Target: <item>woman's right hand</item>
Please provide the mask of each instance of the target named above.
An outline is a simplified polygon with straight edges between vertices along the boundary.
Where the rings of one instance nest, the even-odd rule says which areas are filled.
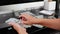
[[[26,13],[20,15],[23,25],[24,24],[31,25],[35,23],[37,23],[37,18],[34,17],[28,14],[24,14]]]

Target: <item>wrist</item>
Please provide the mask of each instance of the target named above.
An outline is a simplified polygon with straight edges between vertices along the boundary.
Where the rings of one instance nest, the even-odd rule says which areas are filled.
[[[19,31],[18,34],[29,34],[27,32],[23,31]]]
[[[28,34],[26,33],[17,33],[20,34]]]
[[[38,24],[42,23],[42,19],[36,18],[38,19],[36,19],[34,24]]]

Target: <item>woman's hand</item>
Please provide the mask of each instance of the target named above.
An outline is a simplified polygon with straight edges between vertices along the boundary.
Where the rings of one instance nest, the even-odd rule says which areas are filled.
[[[18,33],[19,34],[27,34],[26,29],[22,27],[18,24],[13,22],[9,22],[11,23],[7,23],[12,26],[13,26],[13,27]]]
[[[26,24],[31,25],[35,23],[37,23],[37,18],[34,17],[28,14],[24,14],[26,13],[20,15],[23,25],[24,24]]]

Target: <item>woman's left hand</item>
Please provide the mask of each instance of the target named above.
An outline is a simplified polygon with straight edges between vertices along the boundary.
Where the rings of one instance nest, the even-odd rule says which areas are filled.
[[[28,34],[26,31],[26,29],[20,26],[18,23],[10,22],[11,23],[7,23],[12,26],[13,26],[13,27],[18,33],[19,34]]]

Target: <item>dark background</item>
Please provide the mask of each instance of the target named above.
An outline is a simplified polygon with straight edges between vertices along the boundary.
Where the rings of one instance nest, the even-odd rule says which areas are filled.
[[[44,1],[42,0],[0,0],[0,5],[6,5],[13,4],[22,3],[33,2],[40,1]]]
[[[0,5],[6,5],[13,4],[22,3],[33,2],[40,1],[44,1],[42,0],[0,0]]]

